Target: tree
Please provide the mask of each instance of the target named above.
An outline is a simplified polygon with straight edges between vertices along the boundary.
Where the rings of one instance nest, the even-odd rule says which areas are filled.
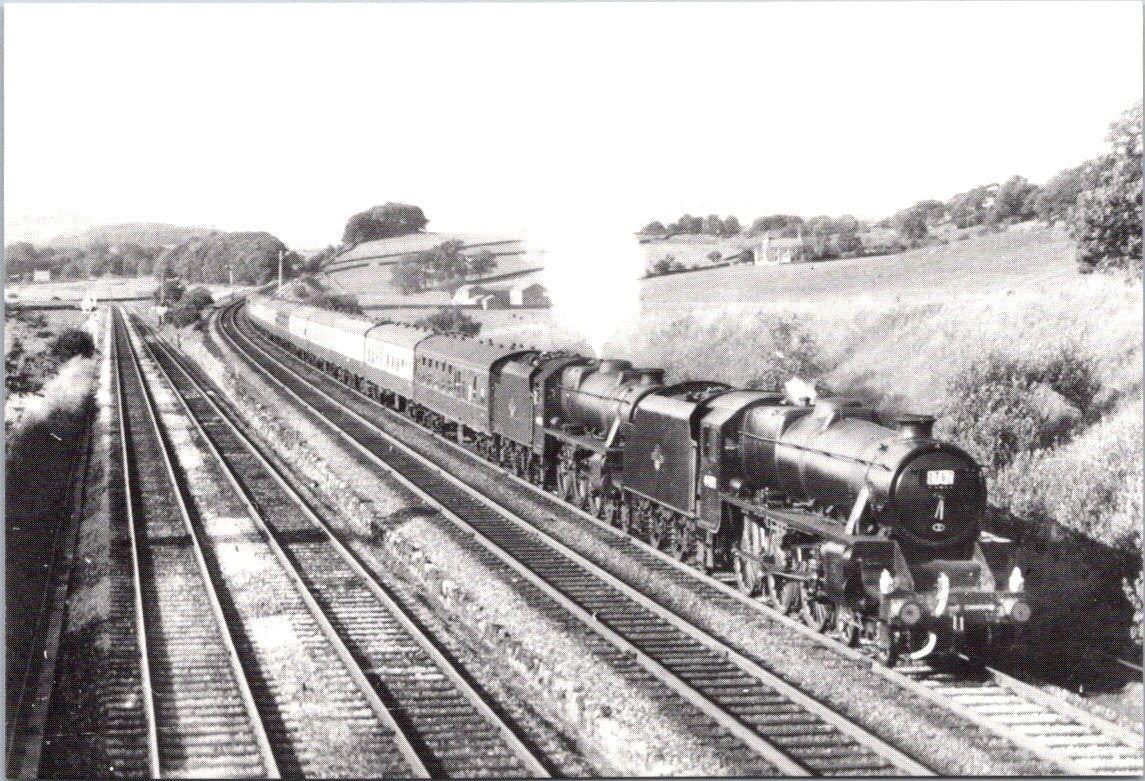
[[[465,257],[469,277],[480,277],[485,275],[497,267],[496,256],[489,249],[484,249],[474,255]]]
[[[946,205],[941,201],[933,199],[929,199],[918,202],[914,208],[918,209],[924,213],[928,228],[933,227],[939,224],[945,219],[946,213]]]
[[[983,224],[987,221],[990,203],[997,188],[996,184],[978,186],[968,192],[955,195],[946,205],[947,212],[958,228],[965,228]]]
[[[5,265],[9,274],[22,274],[32,271],[37,261],[40,257],[40,253],[33,244],[26,242],[16,242],[4,248]]]
[[[718,262],[722,259],[722,254],[719,250],[714,250],[706,254],[707,259],[714,264]]]
[[[639,232],[640,234],[662,236],[668,231],[663,224],[659,221],[652,221],[643,227]]]
[[[825,237],[835,232],[835,228],[834,221],[828,216],[822,215],[813,218],[808,221],[807,226],[809,232],[812,236],[819,237]]]
[[[181,282],[177,277],[165,277],[160,282],[153,294],[153,298],[156,304],[164,303],[169,307],[180,300],[184,293],[185,288]]]
[[[1085,166],[1083,165],[1061,171],[1040,188],[1033,199],[1033,208],[1037,218],[1048,223],[1070,220],[1080,194],[1083,190]]]
[[[752,224],[749,233],[756,235],[772,232],[776,232],[780,236],[785,237],[789,236],[794,237],[800,233],[804,222],[802,218],[796,215],[775,214],[770,216],[757,218]]]
[[[890,220],[891,225],[905,240],[916,241],[926,237],[928,233],[926,208],[919,205],[915,205],[896,213]]]
[[[724,229],[724,223],[718,215],[712,214],[703,219],[701,232],[708,235],[717,236],[723,235]]]
[[[474,337],[480,332],[482,325],[456,306],[442,308],[431,315],[416,322],[416,326],[430,329],[439,334],[450,334],[470,337]]]
[[[395,265],[391,273],[391,281],[403,295],[424,291],[428,282],[428,276],[426,267],[414,257],[405,257]]]
[[[678,227],[678,232],[688,234],[697,234],[701,233],[703,226],[703,218],[695,217],[689,214],[685,214],[675,223]]]
[[[337,254],[336,248],[332,245],[329,245],[308,258],[303,262],[302,267],[303,272],[308,273],[319,272],[327,262]]]
[[[1078,243],[1077,258],[1082,270],[1126,269],[1139,277],[1142,272],[1142,104],[1139,100],[1111,124],[1108,136],[1112,151],[1092,162],[1085,175],[1086,190],[1078,197],[1071,233]]]
[[[730,215],[723,220],[724,230],[723,235],[728,236],[733,236],[737,235],[742,231],[742,227],[737,217]]]
[[[342,241],[352,247],[364,242],[404,235],[418,232],[424,229],[428,222],[421,208],[413,205],[388,202],[351,216],[345,227]]]
[[[1035,216],[1033,205],[1033,200],[1039,188],[1024,177],[1015,175],[1000,186],[996,194],[994,202],[991,208],[991,221],[999,224],[1009,222],[1019,222],[1031,219]]]

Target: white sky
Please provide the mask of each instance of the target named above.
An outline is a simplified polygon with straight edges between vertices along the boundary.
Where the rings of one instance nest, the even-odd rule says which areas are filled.
[[[71,216],[90,222],[154,221],[271,232],[296,248],[337,243],[348,215],[389,199],[422,205],[434,230],[567,232],[583,227],[628,234],[653,218],[668,222],[682,214],[735,213],[743,222],[774,212],[881,217],[924,198],[939,198],[1020,172],[1036,183],[1103,151],[1107,125],[1142,94],[1142,5],[1131,2],[762,3],[290,4],[8,4],[4,6],[4,165],[6,241],[17,239],[29,219]]]

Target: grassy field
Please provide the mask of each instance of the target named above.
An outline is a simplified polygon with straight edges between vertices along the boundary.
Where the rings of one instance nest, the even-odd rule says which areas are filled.
[[[444,305],[450,302],[450,292],[442,290],[431,290],[407,296],[401,294],[392,283],[392,265],[372,264],[342,271],[334,270],[326,276],[344,291],[355,294],[363,307],[409,304],[416,306]],[[540,275],[525,273],[538,268],[537,261],[534,257],[499,257],[497,267],[484,277],[472,279],[470,283],[480,283],[484,280],[489,280],[492,287],[507,288],[516,281],[516,276],[512,279],[499,280],[503,275],[517,275],[535,277]]]
[[[66,303],[80,301],[89,294],[95,295],[99,301],[118,299],[130,299],[148,296],[156,289],[156,281],[152,276],[140,277],[108,277],[92,280],[73,280],[42,283],[10,284],[5,286],[5,296],[8,303],[40,304],[58,301]],[[226,285],[204,285],[216,296],[229,292],[232,288]],[[247,287],[235,286],[236,290],[247,290]]]
[[[644,282],[642,303],[650,315],[662,310],[724,307],[809,306],[846,299],[856,305],[879,306],[902,302],[943,301],[1013,292],[1053,290],[1078,277],[1072,258],[1073,245],[1061,232],[1044,230],[995,234],[892,255],[762,267],[729,267],[700,273],[652,278]]]

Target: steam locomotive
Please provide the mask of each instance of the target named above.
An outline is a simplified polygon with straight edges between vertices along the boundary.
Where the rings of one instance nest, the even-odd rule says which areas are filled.
[[[987,495],[980,468],[964,450],[932,437],[933,417],[901,416],[885,426],[873,410],[852,398],[790,399],[784,393],[737,389],[712,380],[665,384],[663,369],[633,367],[632,363],[436,334],[408,325],[374,321],[262,296],[252,296],[245,307],[250,321],[269,338],[366,395],[681,560],[735,582],[745,593],[764,596],[775,607],[854,645],[866,639],[889,665],[905,654],[917,658],[995,640],[1031,618],[1020,569],[1012,565],[1014,544],[980,529]]]

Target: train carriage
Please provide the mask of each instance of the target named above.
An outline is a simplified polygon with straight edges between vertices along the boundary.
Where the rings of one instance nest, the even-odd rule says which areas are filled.
[[[510,359],[530,351],[518,348],[441,335],[433,335],[420,342],[415,351],[414,384],[413,400],[442,419],[440,425],[460,424],[479,434],[489,436],[493,430],[492,413],[493,406],[491,377]]]
[[[375,326],[372,321],[335,312],[323,310],[314,310],[306,316],[305,337],[314,347],[316,355],[330,364],[338,367],[342,380],[368,373],[364,358],[365,334]]]
[[[364,361],[368,369],[366,378],[380,389],[403,399],[413,399],[414,392],[415,352],[418,344],[432,336],[432,332],[409,325],[393,323],[384,323],[373,326],[366,334],[364,340]]]

